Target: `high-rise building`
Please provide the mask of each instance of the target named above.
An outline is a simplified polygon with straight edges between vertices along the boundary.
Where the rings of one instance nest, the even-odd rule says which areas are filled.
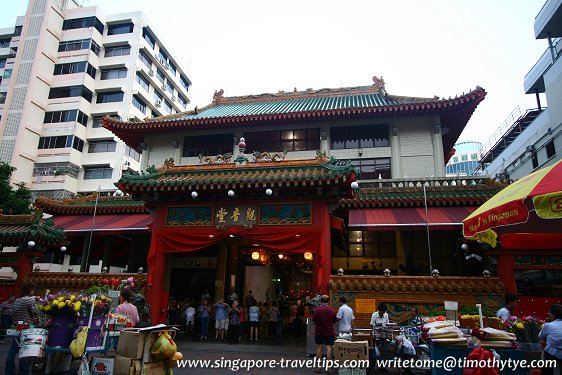
[[[546,39],[545,43],[548,47],[524,78],[524,89],[526,94],[536,95],[537,101],[537,108],[527,110],[523,115],[518,109],[510,115],[511,121],[507,120],[487,143],[480,159],[480,170],[482,174],[493,176],[499,179],[508,181],[516,180],[542,168],[553,164],[562,157],[562,108],[559,104],[562,97],[562,38],[562,0],[547,0],[535,18],[534,29],[536,39]],[[540,100],[540,95],[544,93],[548,108]]]
[[[474,141],[458,142],[454,145],[455,153],[449,160],[446,165],[446,175],[459,175],[466,176],[473,175],[478,165],[478,155],[483,146],[480,142]]]
[[[189,102],[187,92],[191,83],[177,59],[163,43],[144,14],[140,12],[106,15],[98,6],[82,7],[78,1],[54,0],[30,0],[25,15],[17,18],[15,26],[0,30],[0,160],[17,168],[12,183],[24,182],[37,195],[60,197],[99,190],[112,192],[124,169],[139,170],[141,156],[100,125],[100,118],[108,115],[131,121],[185,111]]]

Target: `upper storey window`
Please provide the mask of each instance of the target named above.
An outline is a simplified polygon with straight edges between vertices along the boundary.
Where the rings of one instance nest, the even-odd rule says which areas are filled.
[[[331,149],[348,149],[382,147],[388,147],[389,143],[388,124],[384,124],[382,125],[350,126],[331,128]]]
[[[0,48],[8,48],[11,40],[10,38],[6,38],[4,39],[0,39]]]
[[[123,34],[132,33],[134,28],[134,24],[131,22],[126,23],[109,25],[108,26],[108,35],[116,35]]]
[[[188,136],[184,138],[183,157],[196,157],[200,155],[208,156],[224,154],[225,153],[232,153],[233,147],[233,142],[234,134],[219,134],[195,136]]]
[[[154,39],[150,33],[148,31],[146,27],[144,28],[143,29],[143,37],[145,40],[150,46],[153,50],[155,47],[156,43]]]
[[[313,128],[311,129],[288,130],[278,131],[250,132],[245,133],[244,136],[248,145],[252,147],[252,151],[273,151],[277,152],[282,151],[297,151],[316,150],[320,149],[320,132],[318,128]]]
[[[84,18],[80,18],[67,20],[64,20],[63,25],[63,30],[77,29],[82,28],[94,27],[99,33],[103,35],[104,27],[103,23],[96,17],[88,17]]]

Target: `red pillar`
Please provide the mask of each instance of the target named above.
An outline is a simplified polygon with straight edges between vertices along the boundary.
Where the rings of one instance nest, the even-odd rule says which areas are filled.
[[[331,226],[330,213],[327,205],[324,206],[323,225],[323,239],[322,244],[323,248],[319,250],[323,253],[321,268],[322,266],[321,294],[328,294],[328,284],[331,274]]]
[[[36,254],[23,250],[25,251],[18,251],[17,272],[17,276],[14,293],[18,297],[20,293],[20,288],[23,281],[30,272],[32,272],[32,263],[30,258],[33,256],[36,256]]]
[[[148,286],[147,297],[147,301],[150,305],[151,309],[151,321],[153,324],[166,323],[166,316],[168,293],[164,288],[165,273],[166,267],[166,256],[162,253],[156,252],[154,262],[153,269],[149,269],[148,271],[152,276],[152,281]]]
[[[515,260],[513,255],[509,254],[503,254],[497,256],[497,275],[505,286],[506,293],[515,294],[517,290],[513,271],[515,264]]]

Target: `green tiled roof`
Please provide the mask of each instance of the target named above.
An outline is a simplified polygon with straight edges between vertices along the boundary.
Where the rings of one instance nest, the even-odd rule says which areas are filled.
[[[229,101],[231,100],[220,101],[213,105],[196,113],[187,113],[182,116],[175,117],[174,120],[207,119],[229,117],[262,115],[285,114],[305,112],[359,108],[368,108],[402,104],[409,101],[404,100],[400,101],[389,96],[385,97],[379,92],[372,92],[359,94],[331,96],[313,96],[301,98],[289,98],[281,100],[268,99],[257,101]]]
[[[391,188],[361,188],[353,198],[345,198],[340,200],[338,205],[344,207],[379,207],[424,206],[424,196],[423,187],[393,187]],[[426,193],[428,205],[480,205],[500,191],[506,186],[499,184],[480,184],[478,185],[448,186],[431,186],[426,188]]]
[[[141,191],[165,191],[181,189],[210,189],[217,188],[242,187],[250,189],[267,186],[316,186],[343,183],[350,184],[354,179],[355,167],[348,161],[337,161],[331,158],[330,162],[323,162],[316,160],[299,160],[276,162],[263,162],[249,163],[245,165],[226,164],[220,165],[185,166],[172,166],[160,172],[145,174],[138,174],[124,173],[119,183],[120,189],[131,193]]]
[[[35,206],[47,213],[56,214],[89,214],[93,213],[96,203],[96,196],[93,194],[88,196],[83,196],[61,199],[57,199],[41,196],[35,201]],[[121,214],[134,213],[145,213],[149,212],[142,201],[133,200],[131,196],[99,196],[96,211],[99,214],[108,214],[117,213]]]
[[[35,241],[38,246],[51,246],[60,245],[66,242],[63,229],[55,228],[52,220],[41,220],[41,213],[29,215],[0,215],[0,243],[4,246],[18,246],[24,244],[30,240]]]

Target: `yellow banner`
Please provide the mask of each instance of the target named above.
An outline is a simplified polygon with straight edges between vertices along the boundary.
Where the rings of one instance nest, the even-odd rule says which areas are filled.
[[[355,309],[356,313],[374,313],[376,310],[376,304],[374,299],[355,299]]]
[[[562,218],[562,192],[556,192],[554,193],[546,194],[534,197],[533,196],[533,201],[537,215],[541,218],[546,219],[555,219]]]
[[[497,237],[498,237],[496,232],[490,229],[486,230],[487,231],[477,233],[472,237],[470,239],[480,240],[481,241],[488,244],[494,248],[497,246]]]

